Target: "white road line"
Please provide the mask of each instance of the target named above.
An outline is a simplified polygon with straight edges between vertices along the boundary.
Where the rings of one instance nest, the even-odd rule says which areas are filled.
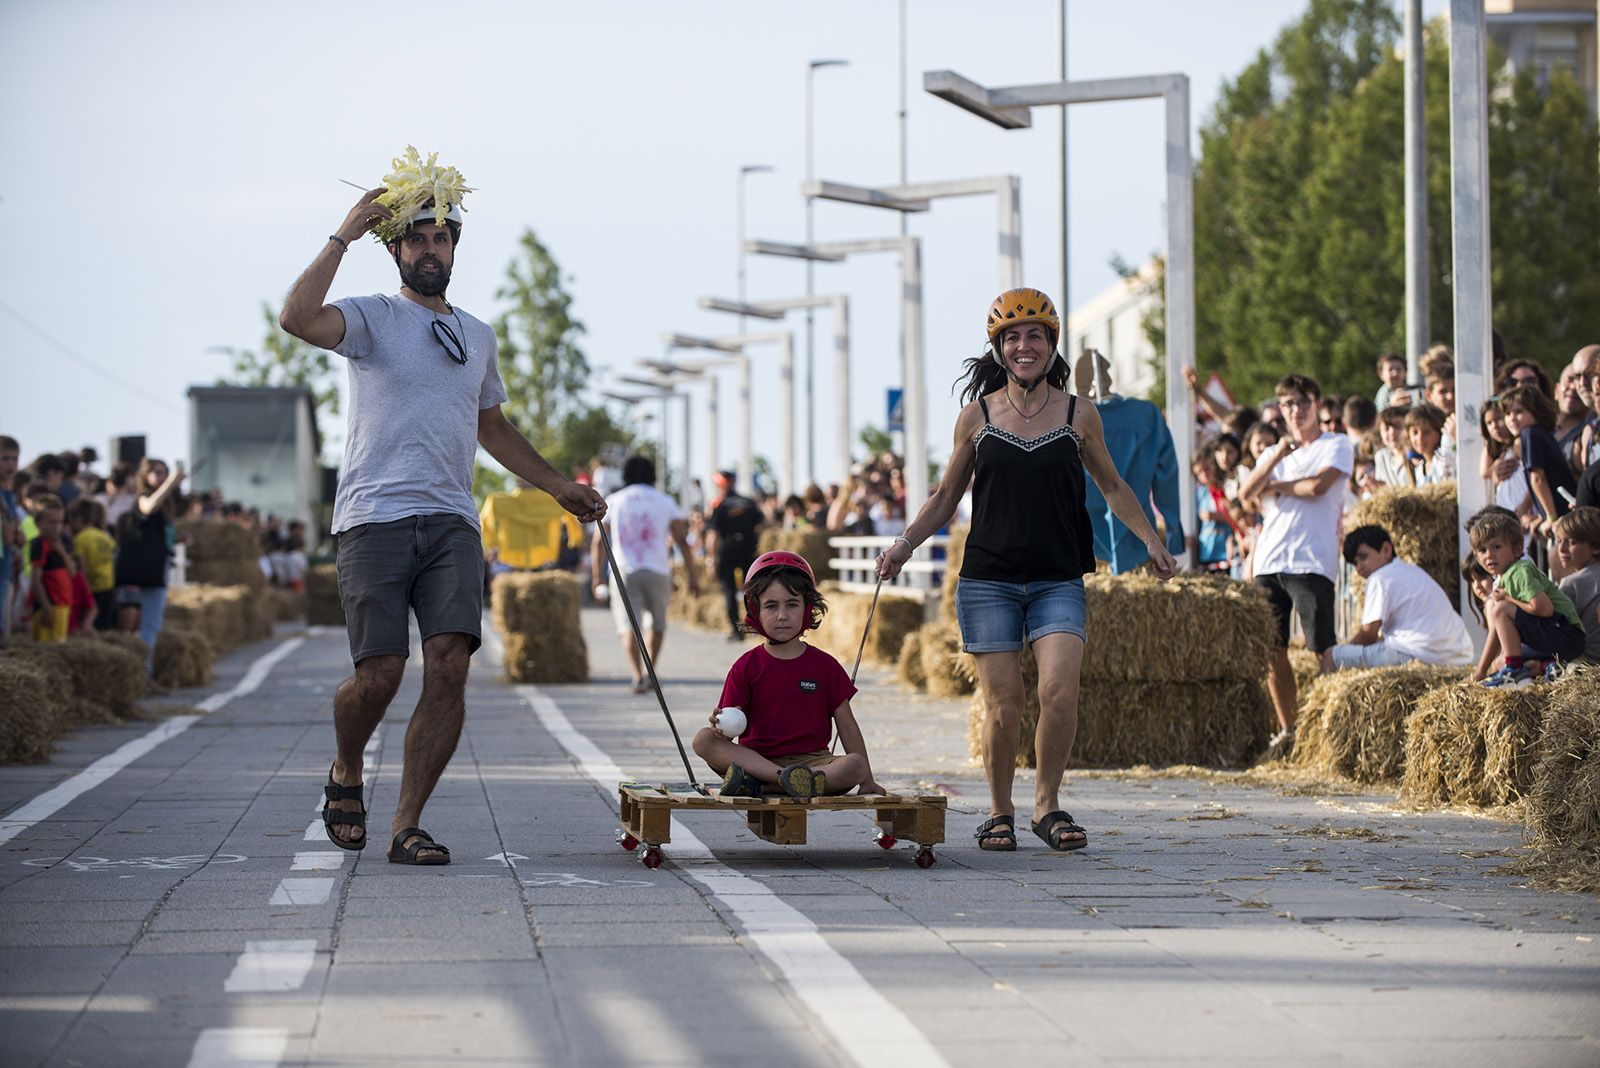
[[[936,1068],[947,1063],[913,1024],[822,937],[816,926],[803,914],[779,898],[769,887],[724,865],[679,821],[673,820],[670,859],[732,909],[755,946],[773,963],[794,991],[837,1041],[838,1047],[859,1064],[880,1068]],[[554,702],[534,685],[517,685],[514,689],[528,701],[546,730],[575,758],[584,774],[607,791],[623,780],[622,772],[600,748],[572,726]]]
[[[346,854],[340,851],[307,851],[296,853],[290,871],[310,871],[341,870]]]
[[[287,1031],[275,1028],[209,1028],[201,1031],[188,1063],[188,1068],[275,1068],[280,1062],[287,1044]]]
[[[227,993],[260,993],[294,991],[302,986],[312,967],[317,943],[312,940],[247,941],[245,951],[239,958],[224,987]]]
[[[327,841],[324,823],[320,815],[320,803],[319,805],[319,815],[311,820],[306,829],[303,837],[304,841]]]
[[[269,905],[317,905],[325,903],[330,896],[335,883],[333,878],[323,877],[319,878],[286,878],[280,881],[269,901]]]
[[[0,819],[0,844],[7,842],[35,824],[55,814],[78,797],[109,779],[128,765],[189,728],[202,717],[193,715],[172,716],[149,732],[127,743],[91,764],[73,776]],[[206,712],[218,711],[234,699],[257,690],[275,665],[304,642],[302,638],[293,638],[255,660],[238,685],[223,693],[208,698],[198,706]]]

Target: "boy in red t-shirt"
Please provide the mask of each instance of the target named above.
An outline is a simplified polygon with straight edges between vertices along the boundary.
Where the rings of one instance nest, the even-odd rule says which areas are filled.
[[[31,592],[34,607],[32,629],[35,640],[44,642],[63,641],[68,633],[72,595],[72,580],[76,570],[63,538],[64,509],[60,499],[52,495],[43,495],[33,499],[38,535],[29,541],[27,551],[33,577]]]
[[[746,626],[767,640],[740,657],[730,669],[710,727],[701,729],[691,742],[696,753],[723,777],[722,796],[759,796],[769,783],[791,796],[806,797],[844,793],[859,786],[862,794],[884,793],[873,777],[864,739],[849,704],[857,689],[841,665],[832,656],[799,640],[804,631],[818,628],[827,605],[817,591],[812,570],[802,556],[786,552],[765,553],[749,567],[744,587]],[[722,731],[719,720],[723,709],[743,709],[749,722],[738,744]],[[845,753],[835,756],[829,747],[835,724]]]

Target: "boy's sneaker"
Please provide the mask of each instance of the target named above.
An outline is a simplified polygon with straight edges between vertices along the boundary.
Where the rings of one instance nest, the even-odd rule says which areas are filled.
[[[1543,680],[1550,683],[1554,683],[1562,677],[1563,671],[1563,666],[1558,662],[1553,660],[1546,663],[1543,672]]]
[[[762,797],[765,784],[736,764],[731,764],[723,778],[719,796],[730,797]]]
[[[1522,688],[1531,685],[1533,681],[1533,675],[1524,667],[1515,668],[1503,667],[1480,682],[1480,686],[1491,688],[1503,687]]]

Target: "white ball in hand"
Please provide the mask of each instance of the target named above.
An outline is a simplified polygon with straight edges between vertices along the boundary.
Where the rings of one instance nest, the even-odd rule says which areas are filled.
[[[717,718],[718,729],[730,739],[740,737],[747,727],[747,718],[743,710],[731,706],[720,709]]]

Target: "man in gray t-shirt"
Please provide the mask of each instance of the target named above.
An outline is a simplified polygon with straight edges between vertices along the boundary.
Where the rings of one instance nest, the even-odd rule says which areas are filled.
[[[326,785],[323,815],[329,838],[343,849],[362,849],[366,843],[362,751],[400,686],[410,645],[408,613],[415,613],[422,636],[424,689],[407,732],[404,764],[388,860],[408,864],[448,864],[450,852],[420,828],[421,811],[456,747],[463,723],[469,659],[480,643],[483,549],[471,492],[473,461],[479,444],[510,471],[542,490],[583,521],[598,521],[606,510],[600,494],[557,473],[500,411],[507,397],[497,369],[497,342],[492,328],[444,299],[461,231],[461,208],[452,203],[440,225],[432,204],[415,213],[398,239],[386,246],[400,273],[400,294],[324,301],[343,253],[392,211],[375,202],[382,188],[365,193],[290,290],[279,321],[288,333],[347,358],[351,399],[345,460],[335,504],[333,532],[339,536],[339,584],[356,672],[337,689],[333,708],[338,751]]]

